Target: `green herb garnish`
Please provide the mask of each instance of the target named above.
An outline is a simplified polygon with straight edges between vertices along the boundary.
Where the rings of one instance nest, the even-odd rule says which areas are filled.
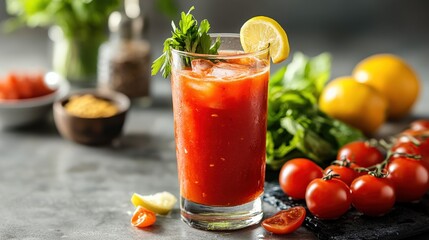
[[[171,71],[171,49],[174,49],[187,52],[205,54],[216,54],[220,45],[220,41],[219,37],[212,45],[211,39],[208,33],[210,26],[209,22],[206,19],[202,20],[199,26],[197,21],[194,16],[190,12],[195,8],[192,6],[187,13],[182,12],[178,28],[172,20],[172,37],[166,39],[164,43],[163,54],[154,61],[152,65],[152,75],[156,75],[161,70],[163,78],[167,78]],[[190,60],[188,59],[188,64],[190,64]]]
[[[325,166],[335,159],[338,149],[349,142],[364,138],[363,134],[358,130],[338,120],[331,118],[321,111],[318,106],[318,99],[323,88],[329,78],[331,65],[331,59],[329,54],[322,54],[313,58],[309,58],[301,53],[296,53],[293,58],[292,62],[288,65],[281,68],[275,73],[271,77],[269,85],[268,106],[267,149],[267,166],[273,170],[277,170],[287,161],[294,158],[301,157],[309,158],[320,165]]]
[[[94,37],[94,33],[105,35],[105,28],[109,15],[120,6],[122,0],[105,0],[101,1],[77,0],[73,1],[67,0],[6,0],[6,9],[9,14],[17,16],[7,20],[5,27],[8,30],[12,30],[24,24],[30,27],[58,25],[67,39],[80,39],[83,41],[87,41]]]

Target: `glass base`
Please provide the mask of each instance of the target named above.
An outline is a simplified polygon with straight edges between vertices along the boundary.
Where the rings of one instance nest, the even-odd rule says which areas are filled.
[[[244,228],[259,223],[263,217],[262,204],[261,198],[259,197],[252,201],[243,205],[227,207],[209,206],[198,204],[181,197],[181,219],[186,223],[192,227],[204,230],[232,230]]]

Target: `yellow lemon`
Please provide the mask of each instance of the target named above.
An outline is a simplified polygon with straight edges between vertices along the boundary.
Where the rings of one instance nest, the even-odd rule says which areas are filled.
[[[388,101],[388,117],[394,119],[398,119],[407,115],[411,110],[418,97],[420,89],[420,83],[418,77],[411,67],[403,60],[396,56],[389,54],[378,54],[367,58],[358,63],[353,71],[353,75],[356,80],[362,83],[370,85],[379,91]]]
[[[135,193],[133,195],[131,199],[131,201],[135,207],[140,206],[141,206],[158,214],[165,215],[169,213],[173,208],[176,202],[177,202],[177,198],[173,195],[171,193],[167,192],[162,192],[151,195],[145,195],[145,196]]]
[[[245,52],[253,52],[261,50],[265,48],[269,45],[270,47],[270,52],[273,63],[279,63],[285,60],[288,56],[290,51],[288,39],[287,35],[285,31],[278,22],[271,18],[264,16],[258,16],[252,18],[245,22],[241,28],[240,33],[240,38],[241,44]]]
[[[371,135],[375,133],[381,125],[385,122],[386,116],[387,103],[383,96],[380,93],[370,86],[356,81],[353,77],[340,77],[330,82],[324,89],[321,94],[319,101],[319,105],[322,111],[329,115],[363,131],[367,135]]]

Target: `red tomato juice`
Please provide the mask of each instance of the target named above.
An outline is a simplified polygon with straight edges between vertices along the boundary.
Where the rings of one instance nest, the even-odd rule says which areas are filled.
[[[267,96],[269,73],[269,64],[259,60],[224,62],[214,65],[216,69],[211,69],[216,76],[188,69],[173,71],[171,81],[172,86],[175,129],[176,149],[181,196],[190,201],[200,204],[214,206],[235,206],[247,203],[255,199],[262,194],[264,185],[266,148]]]

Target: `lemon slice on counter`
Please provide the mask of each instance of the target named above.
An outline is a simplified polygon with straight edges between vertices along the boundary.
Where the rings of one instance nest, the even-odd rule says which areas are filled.
[[[156,213],[161,215],[165,215],[169,213],[173,208],[176,202],[177,202],[177,198],[172,194],[168,192],[164,191],[165,192],[161,192],[151,195],[145,195],[145,196],[135,193],[133,195],[131,199],[131,201],[135,207],[140,206],[141,206]]]
[[[270,44],[270,52],[273,63],[279,63],[285,60],[288,56],[290,51],[288,39],[287,35],[285,31],[278,22],[271,18],[264,16],[257,16],[252,18],[245,22],[241,28],[240,33],[240,38],[241,44],[245,52],[253,52],[261,50],[265,48]]]

